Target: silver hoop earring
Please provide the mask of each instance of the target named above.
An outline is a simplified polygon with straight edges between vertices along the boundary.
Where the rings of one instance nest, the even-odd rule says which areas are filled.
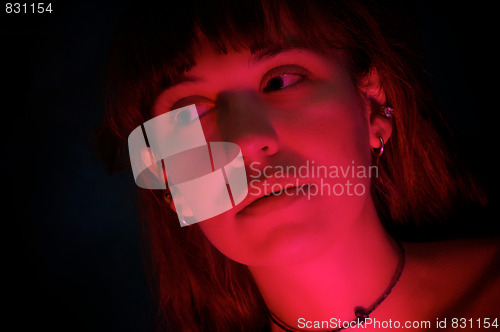
[[[379,135],[376,136],[379,138],[381,145],[378,149],[373,148],[372,150],[374,154],[377,159],[383,154],[385,145],[383,138]]]

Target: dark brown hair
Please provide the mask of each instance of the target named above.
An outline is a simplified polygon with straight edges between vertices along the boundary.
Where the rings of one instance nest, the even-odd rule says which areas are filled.
[[[432,94],[426,87],[424,74],[411,45],[407,46],[408,37],[403,30],[390,29],[384,22],[397,23],[399,18],[370,2],[344,0],[292,1],[241,0],[235,1],[182,1],[174,3],[135,4],[124,16],[110,53],[106,115],[96,139],[97,146],[111,171],[127,158],[126,140],[130,132],[151,117],[151,109],[155,98],[181,74],[195,64],[193,49],[201,36],[207,39],[216,51],[223,54],[231,50],[248,49],[253,52],[270,45],[298,42],[313,49],[339,52],[357,85],[370,70],[376,69],[389,102],[395,109],[393,133],[380,160],[379,175],[373,182],[372,194],[380,216],[389,229],[398,225],[413,225],[446,220],[457,203],[479,200],[479,191],[457,163],[457,159],[447,147],[449,142],[439,136],[448,131],[435,107]],[[151,278],[152,291],[158,306],[159,330],[209,330],[232,331],[268,329],[265,305],[246,267],[227,259],[205,239],[198,226],[180,228],[173,212],[166,208],[161,192],[139,189],[139,202],[147,265]]]

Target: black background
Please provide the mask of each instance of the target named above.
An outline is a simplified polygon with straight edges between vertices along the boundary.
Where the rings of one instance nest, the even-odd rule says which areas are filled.
[[[89,145],[92,133],[103,111],[102,92],[107,47],[122,5],[119,1],[52,2],[52,14],[6,14],[2,3],[0,40],[1,58],[1,136],[2,214],[4,257],[2,264],[4,302],[8,307],[7,320],[15,325],[10,330],[19,331],[47,328],[52,331],[150,331],[152,318],[149,295],[142,268],[138,228],[134,203],[134,185],[131,173],[124,172],[109,177],[93,155]],[[495,18],[496,7],[484,1],[409,1],[408,5],[418,18],[418,33],[425,64],[448,121],[453,129],[467,161],[485,184],[490,195],[491,207],[496,207],[496,196],[493,191],[496,174],[497,137],[498,87],[498,30]],[[488,234],[497,220],[488,215],[470,219],[467,223],[476,224],[481,235]]]

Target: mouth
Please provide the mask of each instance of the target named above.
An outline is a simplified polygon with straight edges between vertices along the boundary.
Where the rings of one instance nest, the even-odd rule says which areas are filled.
[[[312,184],[306,184],[302,185],[287,185],[278,190],[270,192],[262,196],[253,199],[236,214],[238,215],[260,215],[285,208],[291,205],[295,202],[304,198],[307,197],[309,188]]]

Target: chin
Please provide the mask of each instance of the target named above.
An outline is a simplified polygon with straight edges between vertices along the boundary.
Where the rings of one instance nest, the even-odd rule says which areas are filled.
[[[317,257],[328,250],[345,235],[345,232],[353,222],[354,211],[359,207],[360,202],[355,200],[347,200],[340,199],[332,201],[332,198],[318,197],[310,201],[306,200],[295,203],[293,206],[259,215],[249,216],[242,218],[233,216],[217,221],[204,221],[200,225],[208,239],[222,254],[239,263],[250,266],[275,266],[300,263]]]

